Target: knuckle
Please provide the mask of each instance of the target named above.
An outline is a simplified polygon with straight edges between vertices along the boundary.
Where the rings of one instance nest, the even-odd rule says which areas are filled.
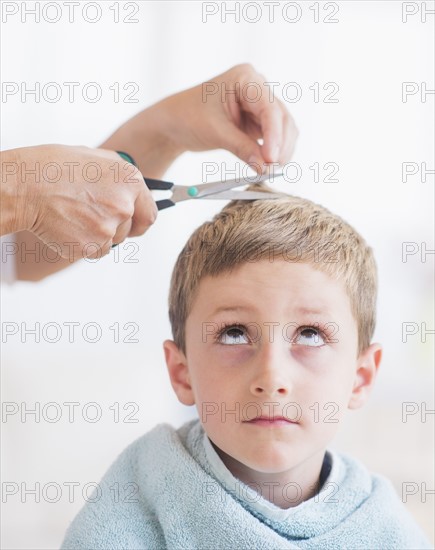
[[[132,200],[123,200],[125,201],[120,201],[117,206],[118,215],[122,221],[125,221],[132,218],[134,214],[134,204]]]
[[[245,72],[255,72],[255,69],[252,64],[248,62],[244,62],[236,66],[238,69],[239,70]]]
[[[147,218],[148,226],[150,226],[154,224],[157,219],[158,215],[158,210],[157,206],[153,201],[153,203],[147,213]]]
[[[240,79],[251,77],[253,74],[257,74],[255,69],[251,63],[245,62],[247,63],[242,63],[237,65],[233,67],[232,71],[235,76]]]
[[[96,254],[96,257],[101,257],[107,255],[110,251],[114,240],[110,239],[101,245],[101,246],[99,250]]]
[[[114,223],[106,222],[105,224],[104,222],[100,224],[99,229],[99,242],[104,244],[113,238],[116,232],[116,228]]]
[[[131,178],[133,184],[136,185],[141,184],[139,185],[144,185],[144,179],[141,172],[140,171],[137,167],[132,165],[132,169],[130,178]]]

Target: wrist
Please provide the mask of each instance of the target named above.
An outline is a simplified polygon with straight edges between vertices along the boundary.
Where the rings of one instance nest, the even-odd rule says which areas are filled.
[[[156,178],[161,177],[174,160],[184,151],[174,140],[171,131],[171,117],[161,101],[139,113],[115,131],[100,147],[106,149],[126,152],[133,158],[141,173],[145,176]]]
[[[156,131],[156,138],[158,142],[165,145],[168,155],[172,156],[174,159],[188,150],[182,138],[188,129],[183,126],[184,123],[180,120],[177,103],[174,99],[174,95],[162,100],[151,107],[146,114],[153,120]]]
[[[20,178],[21,166],[19,151],[18,149],[9,150],[1,152],[1,200],[2,204],[1,215],[1,235],[7,234],[20,231],[27,229],[25,217],[26,207],[26,189]]]

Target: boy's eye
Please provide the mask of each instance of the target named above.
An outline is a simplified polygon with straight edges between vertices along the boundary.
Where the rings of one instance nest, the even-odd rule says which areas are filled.
[[[322,336],[320,331],[313,327],[302,327],[298,332],[294,340],[295,344],[303,345],[312,347],[316,347],[324,345],[326,343],[324,337]]]
[[[241,327],[236,326],[232,326],[224,329],[218,336],[218,342],[222,344],[228,345],[243,344],[248,344],[249,342],[248,337],[245,330]]]

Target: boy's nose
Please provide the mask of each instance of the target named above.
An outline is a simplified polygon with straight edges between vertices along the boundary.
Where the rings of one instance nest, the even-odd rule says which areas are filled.
[[[283,397],[288,395],[292,389],[292,384],[289,375],[289,369],[290,365],[288,365],[289,358],[279,344],[268,343],[263,346],[262,352],[259,354],[257,367],[254,375],[251,381],[250,388],[251,393],[257,397],[261,396],[268,397]]]

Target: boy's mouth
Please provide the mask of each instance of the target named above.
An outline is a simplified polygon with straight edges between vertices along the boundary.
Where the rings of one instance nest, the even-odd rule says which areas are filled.
[[[251,424],[261,426],[271,427],[272,426],[284,426],[286,425],[297,424],[297,422],[292,421],[287,418],[283,416],[273,416],[261,415],[248,421],[244,421],[248,424]]]

